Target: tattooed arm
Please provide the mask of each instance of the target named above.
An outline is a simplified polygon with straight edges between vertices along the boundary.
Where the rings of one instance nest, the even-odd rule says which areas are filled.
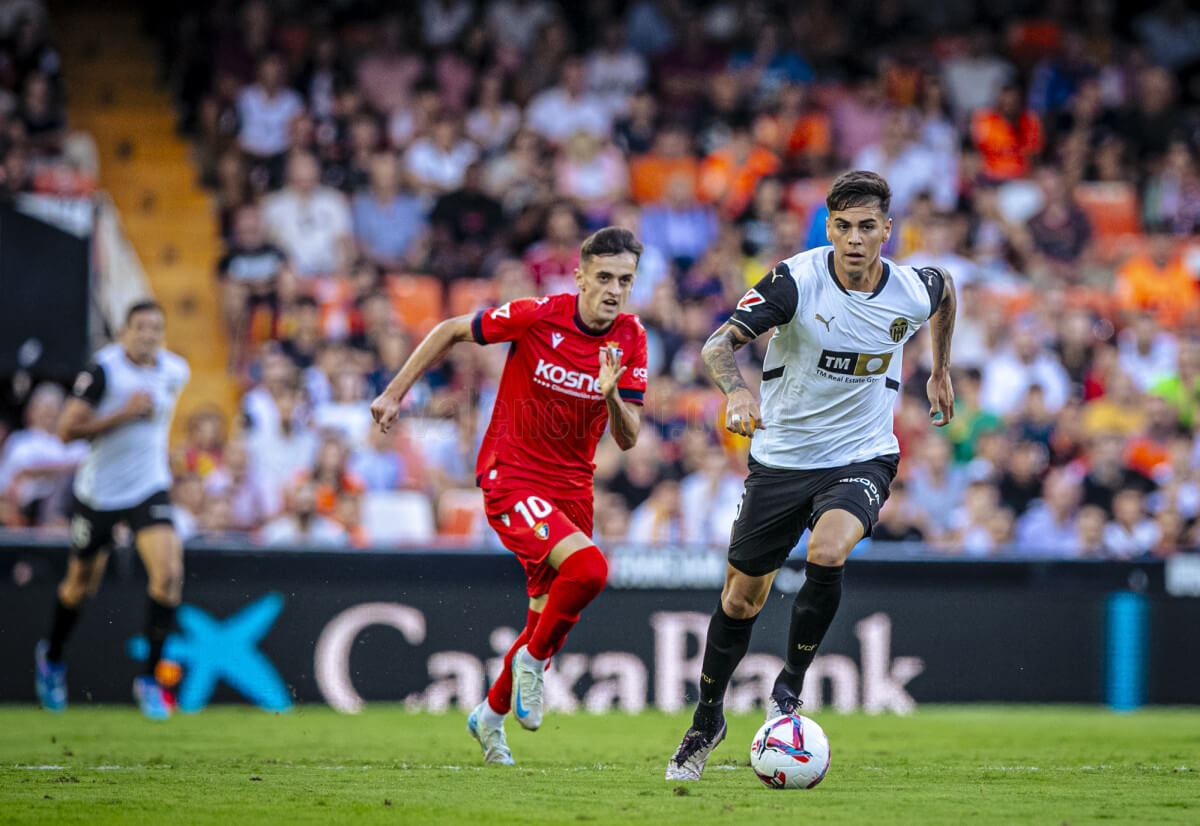
[[[753,339],[735,323],[727,322],[715,331],[702,348],[702,357],[717,386],[727,397],[725,424],[726,429],[738,435],[752,436],[755,429],[764,427],[758,401],[748,387],[735,360],[734,352]]]
[[[944,280],[942,296],[937,308],[930,318],[931,338],[933,361],[932,374],[927,383],[927,393],[930,403],[930,418],[936,426],[942,427],[948,424],[954,416],[954,396],[950,375],[950,353],[956,313],[956,300],[952,277],[944,270],[939,270]]]

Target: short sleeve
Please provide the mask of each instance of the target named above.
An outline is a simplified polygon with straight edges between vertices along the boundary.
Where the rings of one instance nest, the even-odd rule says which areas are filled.
[[[515,340],[521,337],[533,322],[541,316],[543,309],[548,302],[549,298],[525,298],[512,301],[498,307],[483,310],[476,315],[472,322],[472,334],[475,341],[480,344],[488,344]]]
[[[644,404],[644,396],[647,386],[648,379],[647,358],[647,344],[646,333],[640,322],[635,317],[634,324],[636,335],[632,354],[625,360],[624,365],[627,369],[618,382],[618,390],[620,398],[624,401],[640,405]]]
[[[84,401],[93,406],[97,406],[104,394],[106,387],[106,378],[103,368],[98,364],[93,364],[78,374],[72,388],[72,396]]]
[[[797,286],[786,263],[780,262],[742,297],[729,321],[755,338],[774,327],[790,322],[797,311],[799,295]]]
[[[917,271],[928,292],[930,303],[930,317],[936,312],[944,294],[945,282],[944,272],[938,267],[921,267]]]

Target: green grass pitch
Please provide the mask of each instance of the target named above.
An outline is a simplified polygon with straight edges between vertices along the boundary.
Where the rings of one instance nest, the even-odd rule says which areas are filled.
[[[163,723],[145,722],[132,708],[76,706],[58,717],[28,707],[0,706],[0,824],[338,824],[342,823],[445,824],[762,824],[1200,824],[1200,709],[1150,710],[1120,715],[1100,709],[1073,707],[923,707],[910,717],[815,714],[830,736],[834,759],[826,780],[812,791],[776,791],[765,789],[747,768],[749,743],[761,717],[731,717],[728,738],[712,757],[704,780],[687,785],[662,779],[666,761],[686,726],[687,715],[548,715],[542,730],[532,734],[507,724],[517,767],[482,766],[478,746],[464,731],[465,713],[419,714],[376,704],[357,716],[344,716],[322,707],[301,707],[281,716],[241,707],[218,707]]]

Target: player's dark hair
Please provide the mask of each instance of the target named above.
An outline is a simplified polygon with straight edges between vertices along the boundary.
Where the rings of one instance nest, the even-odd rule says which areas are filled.
[[[638,261],[643,251],[643,246],[631,231],[622,227],[608,226],[597,231],[585,239],[581,247],[581,262],[585,262],[596,256],[603,256],[616,255],[626,252],[633,253]]]
[[[891,191],[885,179],[876,173],[863,170],[854,170],[842,174],[837,177],[828,191],[825,204],[831,213],[854,207],[871,206],[873,201],[878,201],[881,211],[886,215],[890,212]]]
[[[152,299],[145,299],[134,303],[128,308],[125,319],[125,323],[129,324],[132,319],[137,313],[150,311],[154,311],[165,315],[163,308],[158,302]]]

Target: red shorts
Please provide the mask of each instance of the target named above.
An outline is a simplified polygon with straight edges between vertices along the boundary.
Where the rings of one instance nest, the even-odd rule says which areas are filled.
[[[504,546],[515,554],[526,571],[528,596],[533,597],[545,595],[558,572],[546,561],[550,551],[561,541],[572,533],[581,532],[591,538],[593,526],[593,503],[591,498],[554,499],[526,488],[510,489],[484,489],[485,509],[489,523],[499,536]]]

